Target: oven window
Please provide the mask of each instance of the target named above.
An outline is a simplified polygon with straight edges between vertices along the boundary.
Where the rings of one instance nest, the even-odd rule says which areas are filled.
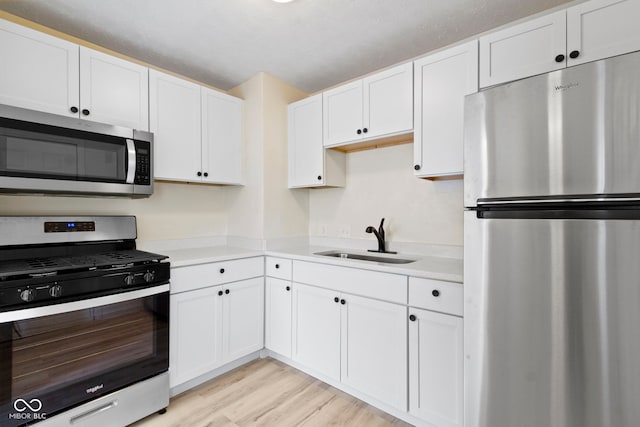
[[[168,292],[158,295],[92,308],[44,317],[18,321],[0,325],[4,330],[2,337],[10,338],[8,342],[0,342],[0,363],[1,377],[7,377],[11,391],[5,397],[0,393],[1,406],[10,410],[13,403],[18,399],[39,398],[48,414],[58,412],[167,370],[168,366]]]

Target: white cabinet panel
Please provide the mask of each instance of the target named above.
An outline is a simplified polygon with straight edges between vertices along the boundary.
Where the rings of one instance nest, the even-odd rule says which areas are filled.
[[[243,180],[243,149],[242,132],[243,100],[203,87],[202,92],[202,164],[203,182],[223,184],[241,184]]]
[[[0,56],[2,64],[0,68],[0,103],[67,116],[78,117],[79,99],[79,52],[76,44],[0,19]],[[75,107],[75,113],[70,110]]]
[[[363,138],[372,138],[392,134],[411,131],[413,127],[413,63],[407,63],[363,79],[364,110],[363,115]]]
[[[363,88],[362,79],[354,82],[323,92],[323,136],[324,146],[329,146],[350,141],[360,140],[362,136],[363,110]]]
[[[409,322],[409,375],[410,413],[439,427],[463,427],[463,318],[415,309],[409,309],[410,319],[415,319]]]
[[[223,363],[229,362],[259,350],[263,348],[264,324],[264,277],[259,277],[222,286],[224,291],[222,315],[223,333]]]
[[[461,316],[463,315],[463,284],[430,279],[413,277],[409,277],[409,305],[414,307],[446,313]]]
[[[289,358],[291,358],[292,327],[292,284],[290,281],[267,277],[265,281],[266,290],[265,295],[265,346],[266,348]]]
[[[573,65],[640,50],[640,29],[637,24],[640,16],[640,0],[593,0],[588,2],[578,4],[567,9],[567,41],[568,65]]]
[[[345,302],[342,306],[342,329],[341,333],[342,345],[342,382],[368,395],[393,406],[402,411],[407,411],[407,307],[366,298],[343,294],[340,300]]]
[[[266,275],[277,278],[287,280],[292,280],[292,260],[283,258],[273,257],[265,257],[265,271]]]
[[[170,385],[173,387],[210,371],[221,365],[222,356],[222,297],[218,295],[219,287],[213,287],[171,296],[170,319]]]
[[[566,64],[566,14],[565,9],[557,12],[527,21],[521,24],[480,37],[480,86],[484,87],[564,68]]]
[[[81,46],[80,51],[80,114],[83,119],[112,124],[145,131],[149,129],[148,120],[149,109],[148,96],[148,68],[116,57]]]
[[[414,101],[415,124],[414,141],[414,168],[416,176],[430,178],[443,177],[463,174],[464,96],[478,91],[478,42],[475,40],[415,61]]]
[[[200,86],[195,84],[155,70],[149,70],[150,131],[154,133],[154,174],[156,179],[175,180],[187,180],[200,181],[201,179],[197,174],[202,173],[201,164],[201,101]]]
[[[178,293],[195,289],[257,277],[264,275],[264,265],[263,256],[248,258],[223,261],[172,268],[171,275],[171,293]]]
[[[299,284],[295,283],[293,295],[293,324],[292,359],[310,368],[314,371],[337,381],[340,381],[340,314],[339,293],[334,291]]]

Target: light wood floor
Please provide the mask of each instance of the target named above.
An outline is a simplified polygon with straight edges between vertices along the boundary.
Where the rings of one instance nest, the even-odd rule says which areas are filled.
[[[387,414],[316,379],[278,361],[268,358],[254,361],[171,399],[167,412],[162,415],[153,414],[130,427],[194,427],[275,426],[279,427],[296,426],[360,426],[373,427],[410,425]]]

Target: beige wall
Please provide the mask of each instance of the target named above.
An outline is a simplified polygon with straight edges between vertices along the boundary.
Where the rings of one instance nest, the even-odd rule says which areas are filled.
[[[370,225],[377,227],[381,218],[385,217],[385,227],[388,241],[415,242],[442,245],[463,245],[463,203],[462,180],[442,181],[436,182],[414,178],[413,169],[413,144],[405,144],[395,146],[351,153],[347,154],[347,176],[345,188],[311,190],[310,195],[309,236],[343,237],[374,239],[372,235],[364,233],[365,228]]]
[[[227,226],[227,213],[224,188],[220,187],[174,183],[155,183],[154,193],[150,198],[142,199],[85,197],[33,196],[9,195],[0,195],[0,215],[136,215],[138,224],[138,236],[140,240],[157,240],[225,235]]]
[[[259,73],[247,82],[233,89],[228,93],[245,99],[245,186],[227,189],[229,214],[228,235],[256,239],[267,239],[298,236],[306,236],[308,231],[308,193],[299,191],[294,192],[287,190],[287,105],[307,95],[303,92],[266,73]]]

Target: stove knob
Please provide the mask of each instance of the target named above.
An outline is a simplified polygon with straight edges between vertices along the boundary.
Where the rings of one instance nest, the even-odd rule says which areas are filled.
[[[62,294],[62,286],[58,285],[54,285],[49,288],[49,295],[52,297],[56,298],[61,296]]]
[[[144,280],[147,282],[152,282],[155,278],[155,272],[153,271],[147,271],[143,276]]]
[[[22,301],[26,302],[30,302],[34,300],[35,298],[35,291],[31,289],[26,289],[20,292],[20,297]]]
[[[128,274],[128,275],[124,277],[124,281],[126,285],[133,285],[135,282],[135,278],[134,274]]]

